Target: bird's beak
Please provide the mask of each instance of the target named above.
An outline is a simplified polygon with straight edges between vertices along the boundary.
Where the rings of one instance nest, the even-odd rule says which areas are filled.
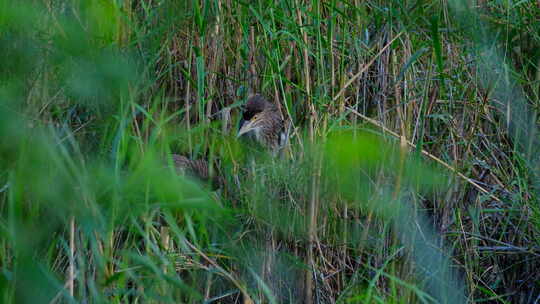
[[[255,120],[249,120],[251,121],[247,121],[243,124],[238,132],[237,137],[239,137],[246,133],[247,133],[255,128]]]

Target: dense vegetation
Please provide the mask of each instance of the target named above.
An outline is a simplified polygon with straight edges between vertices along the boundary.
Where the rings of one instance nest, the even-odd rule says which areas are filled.
[[[540,149],[537,112],[540,108],[540,6],[533,1],[468,1],[328,0],[177,0],[0,0],[0,298],[3,303],[412,303],[463,303],[468,302],[535,303],[540,300],[540,228],[539,189]],[[261,93],[279,105],[282,115],[291,122],[290,144],[283,158],[275,158],[236,137],[241,107],[251,93]],[[171,152],[209,161],[224,181],[220,190],[175,173],[170,157]]]

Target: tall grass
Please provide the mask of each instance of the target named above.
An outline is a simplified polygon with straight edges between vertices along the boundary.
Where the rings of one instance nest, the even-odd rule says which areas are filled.
[[[474,7],[460,1],[267,1],[208,0],[170,1],[31,0],[22,3],[0,0],[0,133],[0,298],[7,303],[113,302],[162,303],[448,303],[479,302],[532,303],[539,300],[540,210],[538,206],[538,80],[540,9],[533,1],[477,2]],[[277,102],[284,117],[291,122],[290,148],[285,159],[272,159],[235,138],[241,105],[255,91]],[[219,191],[175,173],[169,160],[171,152],[209,160],[226,183]]]

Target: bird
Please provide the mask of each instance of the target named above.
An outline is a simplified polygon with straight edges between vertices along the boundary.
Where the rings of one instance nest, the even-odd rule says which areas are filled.
[[[173,162],[174,166],[178,173],[189,176],[195,178],[204,183],[210,183],[213,189],[220,189],[223,185],[223,180],[221,176],[215,172],[211,172],[210,167],[207,161],[202,159],[190,159],[182,155],[176,154],[171,155]]]
[[[250,97],[246,103],[242,108],[243,110],[237,137],[244,136],[259,143],[263,147],[271,152],[273,156],[277,156],[282,150],[288,142],[288,133],[285,127],[285,123],[281,116],[279,109],[276,105],[268,101],[261,94],[257,94]]]

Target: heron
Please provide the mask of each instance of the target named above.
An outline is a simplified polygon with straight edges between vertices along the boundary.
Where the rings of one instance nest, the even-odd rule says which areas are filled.
[[[262,95],[257,94],[250,97],[244,107],[237,137],[245,136],[257,142],[262,146],[267,149],[275,156],[279,154],[288,142],[288,133],[285,126],[285,123],[276,104],[267,101]]]

